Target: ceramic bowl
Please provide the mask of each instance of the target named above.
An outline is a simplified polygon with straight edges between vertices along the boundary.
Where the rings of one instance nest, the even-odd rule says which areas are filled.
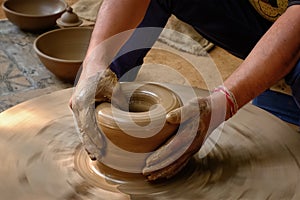
[[[165,118],[168,112],[181,106],[181,101],[177,95],[167,88],[155,83],[145,83],[129,82],[121,84],[124,94],[130,99],[129,108],[126,110],[122,110],[114,107],[109,103],[102,103],[96,107],[96,115],[99,128],[105,136],[106,146],[106,152],[102,159],[103,164],[120,171],[132,173],[139,173],[145,164],[145,160],[149,153],[155,150],[167,140],[171,135],[175,134],[178,127],[178,125],[168,123]]]
[[[64,81],[73,83],[76,77],[78,71],[82,63],[86,53],[91,35],[92,31],[92,27],[75,27],[73,28],[68,28],[53,30],[45,33],[36,38],[33,45],[34,49],[38,56],[41,61],[48,70],[54,74],[60,79]]]
[[[21,29],[28,31],[37,31],[46,30],[55,27],[56,21],[62,14],[66,10],[67,6],[66,2],[62,0],[7,0],[3,2],[2,7],[6,16],[12,23],[16,25]]]

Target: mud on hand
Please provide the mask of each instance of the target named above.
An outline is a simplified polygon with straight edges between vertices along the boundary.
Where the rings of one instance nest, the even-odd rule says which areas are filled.
[[[105,141],[103,135],[99,129],[95,114],[95,101],[104,102],[111,102],[116,105],[123,105],[127,102],[126,98],[122,94],[116,75],[108,68],[104,71],[98,72],[94,75],[80,81],[76,87],[71,100],[71,108],[74,117],[75,123],[83,144],[87,152],[92,160],[96,160],[96,159],[100,161],[102,156],[105,152]],[[116,97],[112,102],[112,96]]]
[[[210,122],[211,114],[211,110],[210,101],[206,98],[197,98],[192,100],[186,105],[182,107],[168,113],[167,117],[167,121],[170,123],[177,124],[181,123],[180,128],[175,136],[174,136],[161,147],[148,157],[146,161],[146,166],[143,170],[143,174],[149,179],[147,180],[154,181],[160,179],[167,179],[172,177],[178,173],[188,162],[193,155],[198,152],[202,145],[205,139]]]

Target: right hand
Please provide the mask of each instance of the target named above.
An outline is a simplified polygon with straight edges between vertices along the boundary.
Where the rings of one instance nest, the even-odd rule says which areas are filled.
[[[225,120],[226,110],[226,101],[224,98],[223,94],[215,93],[216,94],[204,98],[198,97],[190,100],[188,104],[183,106],[168,113],[166,117],[168,122],[172,124],[181,124],[181,127],[178,131],[175,136],[174,136],[162,146],[149,156],[146,161],[146,165],[142,173],[151,181],[164,178],[170,178],[177,174],[199,150],[202,146],[205,140],[214,129]]]
[[[146,166],[143,170],[143,174],[151,181],[164,178],[171,178],[176,174],[187,164],[190,159],[201,147],[205,139],[210,122],[211,110],[210,104],[208,100],[204,98],[198,98],[191,101],[186,105],[182,107],[172,111],[167,115],[167,122],[174,124],[178,124],[182,123],[182,128],[180,128],[178,133],[165,144],[148,157],[146,161]]]
[[[74,118],[84,146],[91,159],[100,161],[105,149],[105,143],[104,138],[98,126],[95,114],[95,102],[96,100],[101,102],[106,101],[111,102],[116,105],[124,105],[128,103],[125,97],[122,92],[116,76],[109,68],[102,71],[96,72],[90,76],[81,75],[80,79],[70,100],[69,105],[73,113]],[[112,102],[112,96],[116,97]]]

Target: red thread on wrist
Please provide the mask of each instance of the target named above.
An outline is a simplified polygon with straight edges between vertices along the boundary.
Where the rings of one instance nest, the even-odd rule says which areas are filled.
[[[232,92],[228,90],[225,86],[222,85],[218,87],[213,90],[213,92],[220,92],[224,94],[226,98],[228,105],[229,103],[230,109],[230,117],[232,117],[238,110],[238,105],[236,100],[235,97]]]

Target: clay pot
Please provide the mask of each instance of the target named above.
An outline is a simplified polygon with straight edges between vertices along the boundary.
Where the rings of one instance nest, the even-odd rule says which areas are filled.
[[[125,150],[138,153],[145,152],[150,152],[154,150],[173,134],[177,128],[177,125],[167,123],[165,119],[166,114],[172,110],[180,107],[181,103],[177,96],[170,90],[162,86],[156,84],[150,83],[143,85],[127,83],[127,85],[122,87],[126,96],[130,98],[129,107],[129,112],[114,107],[109,103],[103,103],[96,107],[98,123],[101,129],[108,139],[117,146]]]
[[[96,107],[96,114],[99,127],[105,136],[106,138],[106,152],[103,158],[104,164],[112,168],[125,172],[133,173],[138,172],[143,168],[147,154],[155,150],[169,138],[173,134],[177,131],[178,125],[168,123],[165,119],[166,113],[181,106],[181,102],[178,96],[170,90],[160,85],[152,83],[143,84],[130,82],[132,83],[122,83],[122,89],[125,95],[130,98],[129,109],[126,111],[113,107],[111,103],[102,103]]]
[[[1,5],[4,11],[6,16],[12,23],[16,25],[21,29],[28,31],[40,31],[49,29],[55,27],[56,21],[62,14],[66,10],[67,6],[66,2],[62,0],[7,0]]]
[[[93,29],[89,27],[75,27],[73,28],[68,28],[53,30],[45,33],[39,36],[34,42],[33,47],[39,58],[46,68],[54,74],[60,79],[66,82],[73,83],[76,77],[78,71],[82,63],[86,53],[91,35]]]

